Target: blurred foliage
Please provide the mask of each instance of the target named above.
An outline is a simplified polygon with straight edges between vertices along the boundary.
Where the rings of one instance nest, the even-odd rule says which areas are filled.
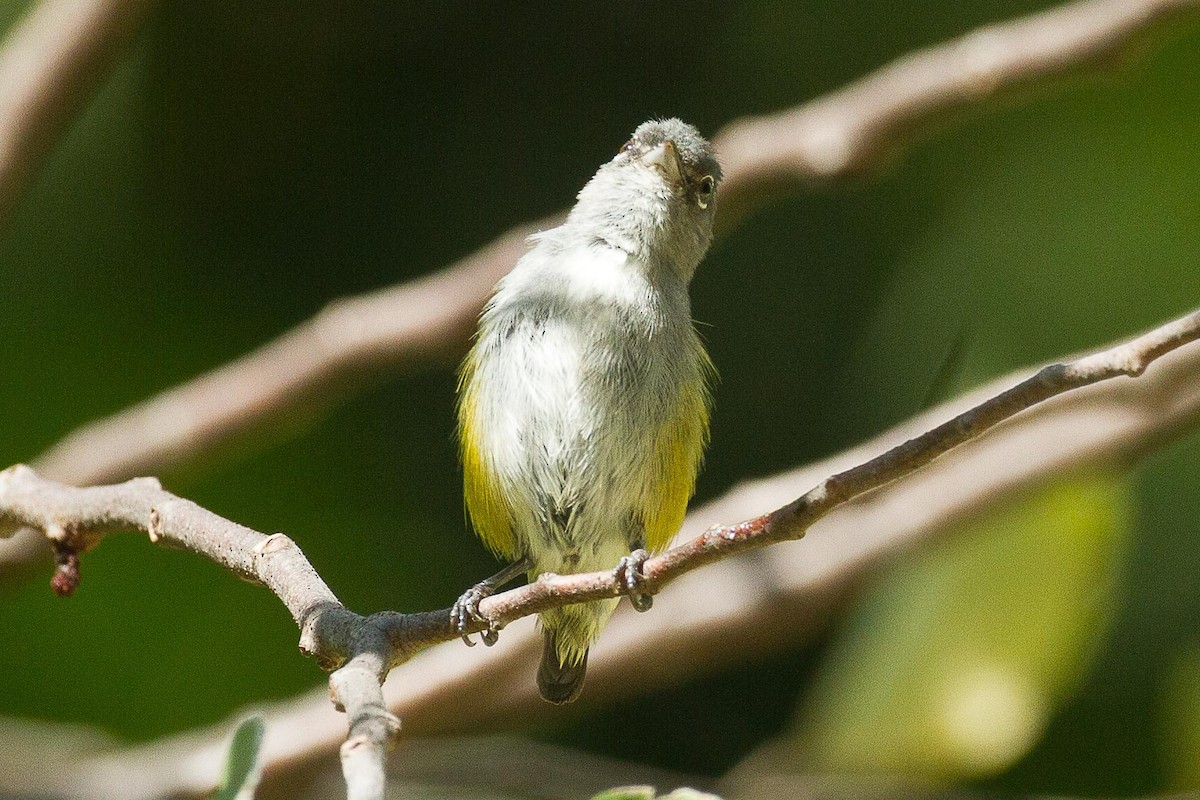
[[[568,205],[579,187],[644,118],[675,113],[712,132],[729,119],[793,104],[831,89],[901,53],[1046,4],[976,0],[949,2],[597,4],[251,3],[166,4],[65,139],[0,244],[0,463],[28,460],[71,429],[247,351],[338,297],[428,273],[513,225]],[[914,413],[925,401],[1015,368],[1122,336],[1194,306],[1200,293],[1200,46],[1194,28],[1117,77],[1078,83],[1019,107],[996,110],[915,150],[881,182],[788,199],[758,215],[716,246],[694,282],[694,310],[722,376],[701,500],[737,482],[834,452]],[[979,522],[954,545],[898,567],[821,647],[774,655],[541,733],[546,738],[715,777],[785,730],[801,707],[806,731],[828,731],[819,764],[931,765],[936,741],[917,729],[849,747],[850,711],[875,719],[961,687],[975,665],[949,659],[979,616],[991,664],[1021,667],[1024,684],[993,680],[974,702],[1037,692],[1036,720],[1007,705],[993,718],[1024,730],[1006,758],[940,772],[960,778],[1002,770],[985,784],[1000,790],[1110,795],[1199,786],[1183,751],[1200,712],[1188,670],[1199,640],[1200,442],[1192,436],[1121,477],[1064,484]],[[274,598],[197,559],[117,536],[86,558],[82,591],[61,602],[37,580],[0,595],[0,714],[90,723],[128,738],[146,739],[222,718],[247,703],[288,695],[321,681],[319,670],[296,654],[294,625]],[[232,451],[164,476],[168,487],[244,524],[291,534],[342,598],[359,611],[442,607],[495,565],[464,528],[452,439],[453,375],[440,369],[388,379],[323,415],[289,421]],[[880,666],[854,658],[892,657],[904,697],[874,693]],[[1103,578],[1120,546],[1130,547],[1124,587]],[[840,686],[846,709],[820,700]]]
[[[1200,785],[1200,648],[1194,648],[1188,652],[1180,653],[1171,665],[1163,685],[1159,700],[1163,719],[1159,744],[1162,748],[1168,788],[1188,791]]]
[[[1129,536],[1130,502],[1123,482],[1107,477],[1082,477],[1050,485],[1030,496],[1011,501],[966,525],[925,554],[904,560],[872,587],[832,648],[795,729],[749,761],[750,766],[771,774],[797,768],[822,774],[896,773],[945,782],[991,777],[1014,765],[1039,739],[1053,714],[1078,686],[1107,626]]]
[[[261,717],[253,716],[243,721],[235,730],[229,744],[224,771],[213,800],[252,800],[256,788],[260,778],[262,769],[259,760],[265,732],[265,726]]]

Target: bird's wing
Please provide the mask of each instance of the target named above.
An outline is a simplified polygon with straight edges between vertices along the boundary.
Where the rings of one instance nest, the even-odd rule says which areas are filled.
[[[698,356],[701,369],[694,383],[680,391],[676,409],[668,421],[659,431],[654,441],[655,475],[642,515],[646,547],[653,552],[664,550],[681,527],[709,437],[710,381],[714,373],[711,362],[697,341]]]
[[[476,354],[474,348],[464,362],[460,375],[459,404],[458,412],[460,453],[464,476],[464,498],[468,514],[479,538],[498,557],[510,561],[520,558],[513,530],[512,517],[500,485],[485,459],[480,438],[482,424],[479,418],[478,386],[475,380]]]

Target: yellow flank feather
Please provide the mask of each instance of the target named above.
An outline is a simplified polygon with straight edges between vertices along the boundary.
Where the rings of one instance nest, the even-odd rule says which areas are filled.
[[[689,501],[694,491],[696,478],[709,436],[709,408],[710,404],[707,380],[715,371],[705,355],[704,362],[706,375],[697,384],[684,391],[672,421],[661,430],[655,444],[655,485],[643,514],[643,520],[647,549],[654,553],[664,550],[681,527]]]
[[[459,423],[460,453],[464,474],[464,497],[470,519],[481,541],[502,560],[514,561],[520,558],[513,533],[510,513],[499,486],[490,473],[479,442],[479,424],[477,414],[477,398],[473,380],[474,356],[473,351],[464,362],[459,382]]]

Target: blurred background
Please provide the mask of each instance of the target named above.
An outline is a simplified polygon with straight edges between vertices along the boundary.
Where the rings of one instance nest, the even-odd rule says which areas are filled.
[[[0,465],[29,460],[71,430],[244,353],[313,314],[330,300],[423,275],[469,253],[511,226],[569,206],[579,188],[645,118],[677,114],[710,134],[737,116],[773,111],[825,93],[905,52],[1048,4],[1022,0],[749,2],[596,4],[317,2],[164,3],[59,147],[0,244]],[[701,502],[733,485],[842,450],[929,405],[1015,368],[1107,342],[1187,311],[1200,295],[1200,30],[1192,26],[1128,68],[980,116],[918,147],[880,180],[784,198],[717,243],[694,281],[694,310],[721,376]],[[893,773],[996,792],[1118,796],[1200,787],[1200,437],[1185,436],[1129,470],[1065,475],[966,524],[962,534],[888,565],[830,626],[818,645],[761,659],[526,735],[583,751],[711,779],[736,771],[835,774]],[[296,649],[296,629],[276,599],[195,557],[151,547],[140,537],[114,537],[85,559],[83,589],[68,602],[49,593],[46,573],[0,589],[0,715],[86,724],[137,742],[221,720],[243,705],[308,690],[324,678]],[[169,489],[258,530],[287,532],[353,610],[442,608],[496,565],[465,527],[453,439],[453,363],[387,378],[329,409],[296,417],[215,456],[162,476]],[[7,3],[1,14],[10,25],[27,4]]]

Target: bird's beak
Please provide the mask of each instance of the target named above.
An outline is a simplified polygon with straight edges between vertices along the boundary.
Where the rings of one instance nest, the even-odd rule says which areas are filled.
[[[683,172],[681,162],[676,147],[672,141],[666,140],[644,154],[640,159],[642,163],[656,168],[670,181],[674,183],[681,181]]]

